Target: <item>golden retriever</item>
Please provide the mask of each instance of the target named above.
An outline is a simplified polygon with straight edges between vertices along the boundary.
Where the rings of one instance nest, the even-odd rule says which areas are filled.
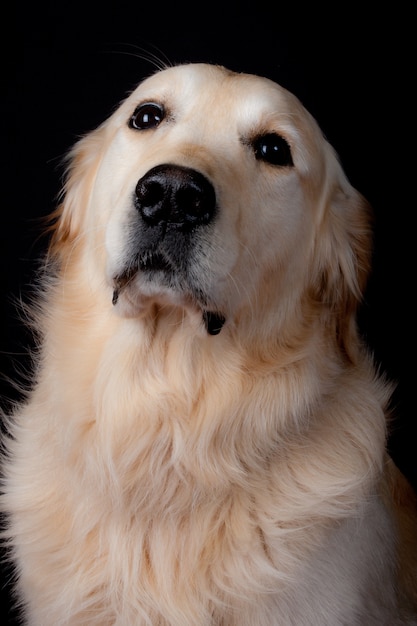
[[[35,305],[40,345],[32,391],[8,420],[1,507],[9,522],[3,535],[16,568],[16,591],[29,626],[389,626],[417,623],[417,559],[413,492],[385,453],[390,384],[378,373],[357,329],[356,315],[370,267],[371,221],[369,206],[348,181],[335,154],[316,123],[295,96],[268,79],[207,64],[184,64],[163,69],[144,80],[100,127],[79,141],[71,153],[62,202],[55,216],[43,287]]]

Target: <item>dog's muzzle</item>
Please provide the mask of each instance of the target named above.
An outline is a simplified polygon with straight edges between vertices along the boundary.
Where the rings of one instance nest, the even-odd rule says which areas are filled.
[[[134,199],[135,207],[145,228],[141,232],[141,238],[131,262],[120,275],[116,276],[114,281],[113,304],[117,303],[120,293],[130,282],[138,270],[150,280],[158,281],[161,286],[188,292],[202,308],[204,323],[208,333],[212,335],[219,334],[226,319],[221,313],[207,309],[204,291],[196,278],[196,273],[190,270],[190,260],[195,253],[196,231],[211,223],[214,219],[217,207],[215,190],[210,181],[201,173],[193,169],[173,164],[162,164],[152,168],[136,184]]]
[[[213,186],[204,175],[194,169],[171,164],[162,164],[151,169],[137,183],[135,193],[135,205],[145,223],[149,226],[158,226],[165,225],[186,231],[209,223],[214,217],[216,206],[216,196]]]

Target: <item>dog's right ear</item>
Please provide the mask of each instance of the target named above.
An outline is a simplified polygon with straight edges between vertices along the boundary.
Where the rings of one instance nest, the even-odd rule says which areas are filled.
[[[68,246],[72,246],[83,231],[82,225],[87,211],[96,174],[102,156],[103,135],[106,129],[102,126],[88,134],[77,142],[66,158],[67,166],[64,186],[62,191],[60,204],[50,217],[50,225],[48,230],[52,233],[49,249],[49,255],[59,257]]]

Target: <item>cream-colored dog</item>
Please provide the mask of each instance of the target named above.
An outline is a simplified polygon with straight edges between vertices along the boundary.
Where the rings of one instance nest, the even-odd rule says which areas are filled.
[[[72,152],[63,202],[56,214],[43,287],[34,311],[40,334],[40,350],[32,392],[8,420],[2,505],[9,523],[5,533],[16,568],[18,593],[29,626],[389,626],[417,623],[417,584],[416,527],[411,489],[386,455],[386,411],[391,387],[379,376],[358,334],[355,316],[369,269],[371,231],[367,203],[349,183],[317,124],[294,96],[270,80],[202,63],[167,68],[146,79],[99,128],[81,140]]]

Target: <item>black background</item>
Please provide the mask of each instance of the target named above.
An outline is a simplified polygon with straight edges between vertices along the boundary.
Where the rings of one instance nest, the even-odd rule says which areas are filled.
[[[62,158],[78,137],[101,123],[140,80],[154,71],[153,57],[168,63],[199,61],[219,63],[236,70],[266,75],[294,92],[315,117],[339,155],[349,179],[371,202],[376,216],[374,268],[361,313],[361,328],[382,369],[398,384],[394,399],[396,418],[391,427],[390,448],[396,462],[413,483],[417,485],[414,396],[415,392],[414,300],[416,240],[414,226],[415,200],[414,142],[416,113],[414,104],[415,56],[412,14],[400,7],[374,11],[334,4],[325,9],[311,3],[290,8],[278,2],[144,3],[137,2],[77,3],[64,1],[38,4],[17,3],[2,19],[1,131],[0,266],[1,291],[0,386],[3,407],[19,396],[7,379],[20,379],[19,371],[25,368],[30,337],[18,320],[12,300],[27,292],[36,272],[35,260],[46,246],[38,219],[52,211],[62,184]]]

